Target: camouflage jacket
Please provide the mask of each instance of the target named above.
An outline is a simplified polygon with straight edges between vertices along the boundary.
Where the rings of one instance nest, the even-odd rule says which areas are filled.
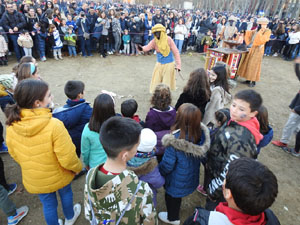
[[[88,175],[84,193],[85,217],[91,222],[92,218],[92,214],[91,210],[93,210],[98,224],[104,224],[115,225],[127,204],[131,199],[137,188],[139,181],[137,176],[131,171],[125,170],[120,174],[115,176],[101,187],[97,189],[95,187],[96,179],[96,175],[101,165],[97,166],[99,167],[92,168]],[[133,225],[137,224],[150,225],[157,225],[157,217],[155,209],[152,202],[152,191],[148,184],[143,181],[134,199],[122,218],[119,225],[123,225],[128,224]],[[91,209],[88,198],[88,192],[90,196],[93,208]]]
[[[206,187],[205,187],[210,198],[214,200],[218,200],[222,198],[222,185],[225,179],[228,168],[230,162],[241,157],[247,157],[256,159],[257,155],[257,148],[254,136],[252,134],[247,128],[240,125],[232,121],[228,124],[230,125],[224,124],[215,135],[215,138],[207,154],[207,161],[206,165],[207,177],[207,183]]]

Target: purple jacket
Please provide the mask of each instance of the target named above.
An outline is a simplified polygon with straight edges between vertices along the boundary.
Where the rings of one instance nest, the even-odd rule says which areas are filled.
[[[170,133],[172,131],[168,130],[165,130],[156,132],[155,133],[157,137],[156,152],[155,151],[156,155],[163,155],[165,151],[165,147],[163,146],[162,141],[163,136]]]
[[[155,208],[157,203],[156,197],[157,195],[157,189],[163,186],[165,182],[165,181],[164,177],[162,177],[159,171],[156,157],[148,158],[139,158],[135,156],[135,157],[128,161],[127,163],[128,169],[134,171],[135,173],[139,178],[141,180],[148,183],[151,188],[153,192],[153,201]]]
[[[145,124],[145,128],[149,128],[155,132],[161,131],[164,130],[170,130],[170,127],[174,124],[176,115],[176,110],[172,107],[170,105],[169,110],[165,111],[161,111],[157,109],[153,108],[151,108],[146,117]]]

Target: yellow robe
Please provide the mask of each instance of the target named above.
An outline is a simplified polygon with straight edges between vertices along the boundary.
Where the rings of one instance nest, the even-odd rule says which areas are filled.
[[[271,33],[271,29],[266,29],[263,33],[260,29],[256,35],[254,39],[253,44],[243,63],[239,68],[237,74],[247,80],[254,81],[259,81],[260,79],[261,68],[261,64],[264,53],[264,47],[265,43],[269,41]],[[245,37],[246,46],[250,44],[253,37],[253,34],[254,36],[256,32],[255,30],[253,31],[247,31]]]

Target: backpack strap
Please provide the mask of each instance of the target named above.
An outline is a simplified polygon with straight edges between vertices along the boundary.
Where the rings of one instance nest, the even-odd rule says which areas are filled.
[[[116,225],[117,225],[119,224],[121,220],[128,208],[132,203],[140,187],[141,187],[142,181],[140,180],[135,191],[135,192],[130,200],[122,212],[122,213],[117,222],[116,221]]]

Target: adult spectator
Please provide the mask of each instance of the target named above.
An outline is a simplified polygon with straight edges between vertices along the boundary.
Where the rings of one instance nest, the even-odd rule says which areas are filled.
[[[2,25],[6,32],[9,32],[9,39],[12,41],[14,50],[15,53],[18,61],[21,59],[23,53],[19,46],[17,42],[18,36],[19,31],[25,28],[26,26],[26,22],[22,14],[13,9],[13,5],[11,3],[7,3],[6,6],[6,10],[2,17]]]
[[[160,9],[157,9],[155,12],[155,16],[153,18],[154,24],[160,24],[165,25],[165,21],[161,14]]]

